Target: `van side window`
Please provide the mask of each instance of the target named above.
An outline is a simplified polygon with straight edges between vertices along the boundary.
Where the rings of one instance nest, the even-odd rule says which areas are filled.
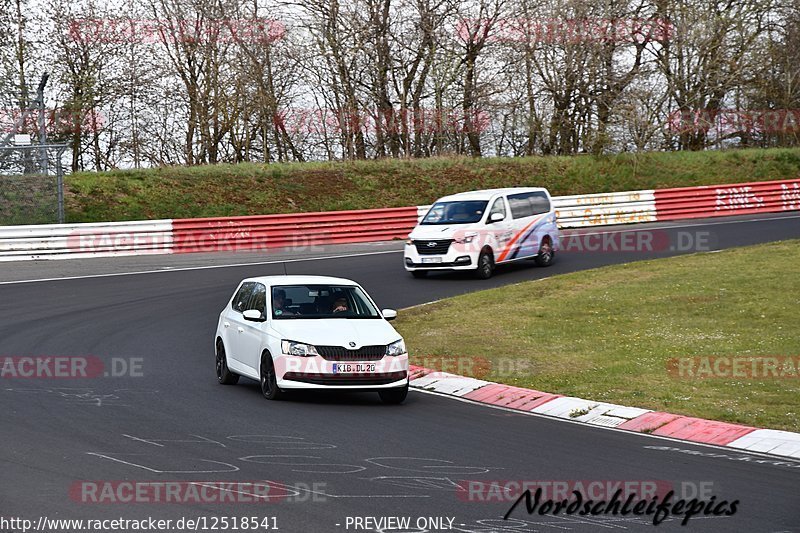
[[[548,212],[550,209],[550,202],[547,196],[544,192],[528,192],[509,195],[508,199],[513,218],[517,219],[531,216]]]
[[[489,217],[496,213],[501,213],[505,219],[506,215],[506,211],[504,203],[503,198],[498,198],[493,202],[489,215]]]

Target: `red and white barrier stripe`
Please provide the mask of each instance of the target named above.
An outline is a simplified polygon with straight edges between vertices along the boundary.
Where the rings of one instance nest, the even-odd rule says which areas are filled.
[[[173,221],[174,253],[232,251],[280,248],[302,249],[317,245],[382,241],[405,238],[417,221],[418,207],[378,209],[316,213],[306,213],[202,219],[181,219]]]
[[[668,220],[698,218],[744,214],[788,211],[800,209],[800,180],[789,180],[738,184],[719,186],[679,188],[655,190],[656,220]]]
[[[318,245],[382,241],[405,238],[429,206],[314,213],[302,213],[256,216],[54,225],[0,227],[0,261],[200,252],[214,252],[284,248],[302,249]],[[756,213],[800,210],[800,179],[767,182],[553,197],[560,227],[570,228]]]
[[[438,371],[422,367],[412,366],[410,370],[411,387],[470,400],[480,403],[595,425],[685,440],[789,457],[800,458],[800,434],[786,431],[759,429],[753,427],[685,416],[549,393],[491,382]]]
[[[144,221],[48,225],[33,225],[0,227],[0,261],[98,257],[122,255],[172,254],[173,231],[172,220],[152,220]]]

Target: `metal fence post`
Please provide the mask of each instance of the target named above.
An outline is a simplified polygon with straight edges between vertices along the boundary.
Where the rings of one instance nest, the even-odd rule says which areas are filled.
[[[57,150],[56,163],[58,198],[58,224],[65,224],[64,190],[64,177],[62,161],[62,155],[66,149],[64,145]]]

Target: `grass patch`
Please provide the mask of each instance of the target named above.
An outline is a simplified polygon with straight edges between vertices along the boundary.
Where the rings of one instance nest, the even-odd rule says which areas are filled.
[[[414,160],[387,159],[373,161],[219,165],[76,173],[65,177],[67,221],[88,222],[169,218],[250,215],[409,206],[429,203],[446,194],[484,188],[511,186],[545,186],[555,195],[579,194],[670,187],[719,184],[794,178],[800,175],[800,148],[689,152],[661,152],[599,156],[588,155],[514,158],[437,158]]]
[[[670,358],[717,356],[800,356],[800,241],[795,240],[723,251],[611,266],[464,295],[404,311],[395,323],[409,347],[413,363],[460,360],[489,360],[491,370],[477,377],[509,384],[589,399],[763,427],[800,431],[800,378],[767,379],[733,378],[677,378],[666,371]],[[452,363],[446,371],[458,370]]]

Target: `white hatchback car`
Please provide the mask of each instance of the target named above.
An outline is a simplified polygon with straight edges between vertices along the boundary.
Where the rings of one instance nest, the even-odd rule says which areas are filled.
[[[472,270],[480,278],[485,279],[491,276],[496,265],[524,259],[531,259],[541,266],[550,266],[559,247],[559,233],[555,212],[549,192],[542,188],[504,188],[461,193],[438,199],[410,234],[404,250],[404,267],[415,277],[423,277],[430,271],[453,270]]]
[[[220,314],[215,337],[216,373],[220,384],[236,384],[240,375],[258,380],[263,394],[267,399],[279,399],[286,389],[311,389],[376,390],[384,402],[394,404],[403,402],[408,392],[408,356],[403,339],[388,322],[396,317],[396,311],[388,309],[380,311],[364,289],[351,280],[319,276],[269,276],[245,279],[241,282],[228,303]]]

